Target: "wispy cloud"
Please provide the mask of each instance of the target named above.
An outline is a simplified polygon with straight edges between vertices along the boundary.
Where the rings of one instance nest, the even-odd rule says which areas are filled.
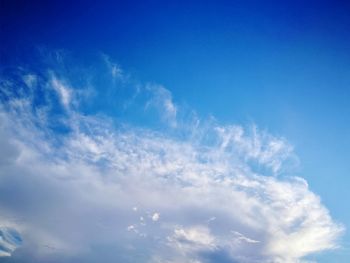
[[[67,109],[69,109],[71,103],[72,97],[72,90],[65,84],[60,80],[53,74],[52,73],[51,79],[51,83],[52,87],[57,93],[63,106]]]
[[[147,108],[152,106],[158,109],[161,118],[172,127],[175,128],[177,125],[177,111],[178,111],[177,107],[174,103],[172,97],[172,95],[169,90],[160,85],[154,85],[148,84],[146,87],[147,90],[151,92],[152,95],[150,100],[147,102],[146,107]]]
[[[2,144],[0,156],[5,156],[0,163],[0,226],[4,229],[10,225],[19,232],[24,241],[22,247],[16,250],[18,262],[22,262],[31,254],[34,261],[49,259],[53,262],[67,262],[74,258],[84,262],[91,262],[100,257],[119,262],[215,262],[205,255],[212,253],[223,253],[234,262],[300,262],[308,254],[338,247],[337,239],[343,230],[342,226],[334,222],[318,196],[309,190],[307,182],[299,177],[283,177],[283,171],[289,160],[296,158],[291,145],[283,138],[276,137],[255,127],[245,128],[239,125],[222,125],[209,121],[204,125],[195,124],[195,129],[200,136],[179,136],[124,123],[115,124],[110,116],[91,115],[80,112],[78,108],[70,108],[74,87],[66,85],[70,80],[51,72],[37,80],[32,96],[19,95],[15,92],[28,82],[22,77],[22,84],[8,76],[1,88],[0,137]],[[150,103],[158,106],[166,121],[181,130],[177,120],[177,107],[173,101],[170,91],[159,85],[152,85],[151,89],[153,96]],[[58,117],[65,129],[52,125],[57,122],[56,112],[50,111],[50,89],[40,89],[39,85],[53,88],[59,95],[60,106],[71,109]],[[48,100],[42,104],[35,103],[35,89],[39,89]],[[40,110],[48,116],[37,122]],[[8,218],[20,218],[24,220],[14,222]],[[7,253],[11,254],[16,247],[12,247]],[[106,253],[106,249],[119,252]]]
[[[14,229],[9,228],[5,227],[0,227],[0,257],[5,256],[11,256],[11,255],[15,249],[21,245],[22,241],[22,240],[18,232]]]
[[[121,79],[126,78],[126,77],[122,69],[118,63],[112,61],[112,60],[108,55],[104,54],[102,54],[103,61],[104,61],[107,67],[108,71],[110,74],[113,80]]]

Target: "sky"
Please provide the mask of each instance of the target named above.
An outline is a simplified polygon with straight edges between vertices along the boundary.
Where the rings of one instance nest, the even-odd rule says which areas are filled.
[[[350,159],[350,5],[339,1],[105,1],[14,1],[2,0],[0,7],[0,262],[12,263],[33,262],[60,263],[81,262],[212,263],[347,262],[350,257],[350,206]]]

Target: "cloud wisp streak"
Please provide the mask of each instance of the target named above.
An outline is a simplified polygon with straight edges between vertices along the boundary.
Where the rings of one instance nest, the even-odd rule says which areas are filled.
[[[155,106],[172,131],[137,126],[118,121],[114,122],[111,116],[85,113],[77,102],[84,90],[75,89],[72,80],[51,69],[45,73],[21,71],[20,78],[2,75],[1,83],[0,138],[2,143],[0,169],[0,223],[1,231],[0,256],[11,256],[11,262],[23,262],[29,258],[26,262],[71,262],[75,261],[94,262],[99,259],[105,262],[215,262],[214,255],[222,255],[233,262],[303,262],[303,258],[309,254],[337,247],[337,239],[343,230],[341,225],[334,222],[318,196],[309,190],[307,182],[299,177],[283,176],[283,172],[289,161],[296,158],[292,147],[285,139],[275,137],[255,127],[245,128],[239,125],[221,125],[216,122],[195,121],[184,126],[184,121],[178,121],[178,107],[173,101],[170,91],[160,86],[139,85],[133,103],[143,103],[139,108],[147,111],[148,107]],[[13,253],[22,238],[24,244]],[[139,100],[141,94],[145,94],[147,99]],[[115,65],[108,59],[108,67]],[[118,68],[118,78],[123,71]]]

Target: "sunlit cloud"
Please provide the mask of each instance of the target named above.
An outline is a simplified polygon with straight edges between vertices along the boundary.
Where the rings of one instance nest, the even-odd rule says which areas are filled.
[[[154,106],[160,119],[167,129],[157,129],[114,120],[110,114],[86,114],[81,110],[81,106],[71,107],[75,92],[72,80],[51,68],[42,68],[42,72],[20,73],[21,82],[7,75],[1,81],[0,141],[4,143],[0,151],[0,189],[1,231],[0,256],[17,255],[18,262],[23,262],[29,254],[38,261],[50,259],[54,262],[63,262],[74,258],[84,262],[103,254],[106,248],[118,253],[108,253],[105,257],[116,262],[215,262],[212,255],[224,255],[234,262],[303,262],[303,258],[313,253],[337,248],[337,239],[344,229],[341,225],[333,221],[328,211],[322,204],[319,197],[310,190],[306,181],[299,177],[282,174],[289,169],[290,162],[298,162],[292,146],[286,139],[274,136],[254,125],[246,127],[238,124],[225,125],[203,118],[195,122],[179,120],[178,107],[174,102],[171,92],[161,85],[138,85],[137,94],[146,98],[132,102],[143,104],[139,107],[142,111]],[[37,96],[42,96],[40,103],[36,102]],[[112,63],[110,69],[113,77],[114,72]],[[61,261],[55,261],[58,255]]]

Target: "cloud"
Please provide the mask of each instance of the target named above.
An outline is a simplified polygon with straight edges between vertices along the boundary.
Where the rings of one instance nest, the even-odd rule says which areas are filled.
[[[256,126],[252,126],[248,135],[240,125],[229,125],[225,127],[216,127],[216,130],[221,138],[221,149],[239,150],[239,155],[243,155],[246,161],[255,160],[258,164],[263,165],[271,169],[276,174],[281,170],[283,162],[291,158],[295,161],[298,159],[293,154],[293,148],[284,138],[276,138],[265,132],[259,132]]]
[[[60,80],[54,75],[52,75],[51,80],[51,84],[53,88],[57,93],[60,98],[61,102],[64,107],[68,109],[70,105],[72,97],[72,93],[71,89]]]
[[[160,114],[161,118],[172,127],[175,128],[177,125],[177,111],[178,111],[177,107],[174,103],[170,91],[164,88],[163,86],[159,85],[150,85],[150,84],[146,86],[146,89],[152,93],[152,95],[151,99],[147,102],[146,107],[147,108],[151,107],[152,106],[158,109]]]
[[[28,74],[23,76],[23,80],[27,86],[31,88],[32,87],[37,83],[37,79],[36,75],[32,74]]]
[[[22,241],[20,234],[14,229],[4,227],[0,227],[0,257],[2,257],[11,256],[12,252],[18,247],[21,245]]]
[[[70,106],[75,88],[64,83],[74,83],[60,74],[46,71],[46,75],[37,71],[37,83],[32,88],[32,96],[16,95],[15,91],[22,88],[20,83],[9,77],[0,83],[6,83],[6,88],[2,89],[2,104],[0,110],[0,141],[4,143],[0,150],[0,156],[6,156],[0,163],[0,229],[16,229],[24,241],[21,247],[6,245],[13,262],[23,262],[30,257],[35,262],[98,262],[215,262],[215,258],[222,258],[224,262],[302,262],[304,258],[313,253],[335,248],[343,227],[332,220],[328,210],[322,204],[319,197],[310,190],[306,181],[302,178],[283,175],[290,161],[297,159],[291,145],[283,138],[276,137],[254,126],[246,128],[239,125],[225,125],[203,120],[193,128],[196,132],[183,136],[189,129],[182,130],[180,135],[124,123],[115,123],[111,116],[84,113]],[[175,105],[170,92],[161,86],[152,86],[152,104],[164,110],[161,116],[181,130]],[[61,107],[71,109],[58,117],[55,111],[50,110],[53,98],[50,89],[41,88],[51,86],[59,95]],[[35,102],[35,94],[39,88],[47,100],[39,104]],[[47,116],[38,121],[39,112],[44,112]],[[57,127],[58,120],[62,125]]]
[[[239,242],[255,243],[259,243],[260,241],[252,239],[251,239],[236,231],[231,231],[233,235],[234,235],[236,240]]]
[[[106,65],[110,74],[111,75],[113,80],[121,79],[119,80],[121,80],[126,77],[122,69],[117,63],[113,62],[109,56],[105,54],[102,54],[102,58]]]
[[[210,233],[210,231],[207,227],[203,226],[194,226],[187,228],[176,228],[173,235],[168,238],[172,246],[174,246],[178,249],[183,253],[188,253],[192,251],[198,252],[204,250],[204,251],[213,250],[216,248],[215,239]]]
[[[160,217],[160,214],[158,213],[154,213],[152,216],[152,220],[154,221],[158,221]]]

